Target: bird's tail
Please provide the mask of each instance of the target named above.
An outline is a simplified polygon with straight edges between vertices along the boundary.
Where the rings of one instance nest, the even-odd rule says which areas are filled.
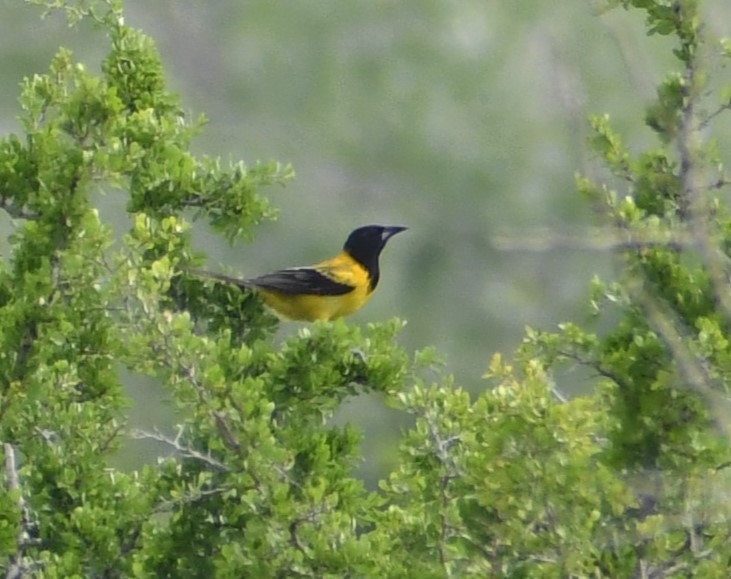
[[[248,280],[229,276],[225,274],[203,270],[197,269],[191,269],[187,271],[193,275],[204,278],[208,278],[237,286],[243,288],[250,288],[254,286]]]

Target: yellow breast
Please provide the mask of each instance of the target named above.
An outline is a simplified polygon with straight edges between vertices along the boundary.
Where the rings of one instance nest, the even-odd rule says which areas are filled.
[[[324,275],[340,283],[353,287],[353,291],[340,295],[286,294],[271,290],[260,290],[263,300],[280,317],[291,320],[305,321],[330,320],[352,314],[361,308],[370,298],[373,293],[370,286],[370,279],[366,270],[347,254],[341,254],[333,258],[313,266]]]
[[[305,321],[330,320],[340,317],[350,315],[362,307],[370,299],[370,294],[365,294],[361,289],[355,289],[347,294],[336,296],[301,295],[295,296],[287,295],[272,291],[260,291],[265,303],[280,317],[291,320]]]

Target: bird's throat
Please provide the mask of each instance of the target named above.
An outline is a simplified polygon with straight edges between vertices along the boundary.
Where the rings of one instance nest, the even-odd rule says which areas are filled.
[[[369,293],[375,290],[380,278],[379,261],[378,254],[373,255],[372,251],[368,253],[363,253],[356,251],[347,251],[351,258],[352,258],[366,270],[369,280]]]

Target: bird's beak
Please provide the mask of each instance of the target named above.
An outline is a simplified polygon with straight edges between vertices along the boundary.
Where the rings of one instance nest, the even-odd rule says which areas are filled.
[[[401,226],[384,226],[381,236],[382,240],[385,243],[388,239],[397,234],[408,229],[407,227]]]

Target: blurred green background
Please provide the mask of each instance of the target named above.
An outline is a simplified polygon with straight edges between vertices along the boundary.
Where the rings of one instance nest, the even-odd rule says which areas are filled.
[[[495,351],[510,353],[520,341],[525,325],[549,329],[561,320],[585,320],[588,282],[595,273],[610,274],[611,261],[608,254],[570,246],[536,251],[507,250],[497,239],[522,240],[552,232],[578,236],[592,223],[591,207],[574,192],[574,171],[598,172],[584,146],[588,113],[608,113],[636,151],[654,141],[642,122],[644,108],[672,60],[666,38],[645,38],[641,14],[602,10],[602,2],[401,0],[397,2],[354,0],[306,2],[171,0],[127,0],[127,23],[143,29],[157,41],[172,89],[180,94],[186,110],[209,117],[207,129],[196,142],[196,151],[250,163],[272,159],[293,164],[298,178],[285,189],[273,188],[265,192],[281,211],[279,220],[259,228],[256,243],[230,246],[201,227],[196,240],[210,257],[209,265],[252,275],[281,267],[311,263],[337,252],[351,228],[367,223],[406,224],[411,231],[394,239],[383,255],[383,277],[375,298],[350,321],[359,324],[398,316],[408,322],[400,339],[409,350],[436,345],[459,384],[477,393],[487,386],[480,378]],[[97,70],[106,48],[103,33],[86,24],[73,31],[57,13],[41,21],[41,10],[17,0],[0,1],[0,47],[0,131],[17,132],[18,86],[23,77],[45,71],[58,46],[67,46],[92,70]],[[387,464],[399,419],[378,400],[362,397],[346,405],[339,419],[366,426],[367,479]],[[161,394],[153,384],[133,382],[135,424],[148,427],[161,421]],[[727,0],[706,2],[712,35],[730,34],[731,5]],[[126,228],[123,197],[103,197],[104,212]],[[297,324],[287,323],[279,330],[283,336],[297,330]],[[13,224],[2,216],[3,239]]]

